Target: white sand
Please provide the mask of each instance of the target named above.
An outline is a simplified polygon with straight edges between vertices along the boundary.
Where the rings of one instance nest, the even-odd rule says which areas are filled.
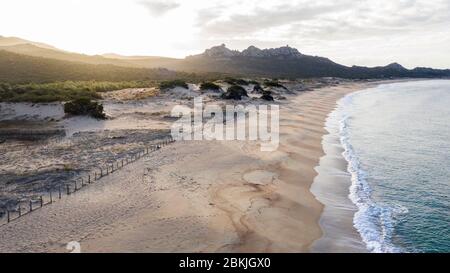
[[[280,149],[271,153],[261,152],[257,144],[250,142],[180,142],[167,147],[146,159],[142,160],[63,200],[24,217],[0,229],[0,252],[46,252],[64,252],[68,241],[80,241],[82,251],[89,252],[262,252],[299,252],[308,251],[311,244],[322,235],[318,222],[323,208],[309,190],[316,173],[314,169],[323,153],[321,142],[324,131],[323,124],[328,113],[333,109],[338,98],[364,86],[357,83],[344,86],[325,88],[291,97],[280,106]]]

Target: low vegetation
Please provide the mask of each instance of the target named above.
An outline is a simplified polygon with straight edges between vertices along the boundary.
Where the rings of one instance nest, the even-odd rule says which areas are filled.
[[[200,86],[200,90],[207,90],[220,91],[221,89],[222,88],[218,85],[212,82],[203,82]]]
[[[103,106],[97,102],[91,100],[87,98],[81,98],[65,103],[64,106],[64,111],[66,114],[73,115],[84,115],[99,119],[105,119],[106,117],[105,113],[103,111]]]
[[[272,87],[285,88],[282,84],[280,84],[278,80],[274,79],[275,80],[268,80],[264,81],[264,85],[268,87]]]
[[[188,89],[188,86],[186,82],[182,80],[171,80],[169,81],[163,81],[159,84],[159,88],[162,90],[172,89],[176,87],[181,87],[187,89]]]
[[[263,91],[262,96],[260,98],[267,101],[274,101],[274,99],[270,91]]]
[[[242,87],[238,85],[232,85],[234,86],[230,86],[227,90],[222,96],[223,99],[226,99],[241,100],[243,96],[248,97],[248,95],[245,89]]]
[[[255,84],[252,92],[255,93],[263,93],[264,91],[264,89],[258,84],[256,84],[256,86]]]
[[[99,99],[100,95],[96,93],[129,88],[140,88],[154,85],[154,82],[141,81],[119,82],[89,81],[65,81],[63,82],[41,83],[17,84],[0,83],[0,101],[7,102],[32,102],[36,103],[43,102],[66,101],[82,98],[93,99]]]
[[[249,84],[249,82],[243,79],[237,79],[228,77],[224,79],[225,82],[232,85],[245,85],[245,86]]]

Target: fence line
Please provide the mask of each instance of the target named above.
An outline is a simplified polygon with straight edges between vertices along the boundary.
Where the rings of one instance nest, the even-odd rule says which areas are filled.
[[[58,188],[50,190],[47,195],[40,195],[37,199],[35,198],[25,201],[19,202],[18,206],[14,209],[6,209],[3,216],[0,219],[6,218],[6,223],[0,224],[0,226],[3,226],[45,206],[53,203],[65,196],[70,196],[83,188],[124,167],[135,162],[144,156],[152,152],[156,151],[176,141],[170,136],[169,138],[153,144],[144,147],[144,149],[132,154],[124,159],[117,160],[111,164],[107,164],[103,167],[98,167],[98,170],[88,172],[86,176],[79,177],[67,183],[58,186]]]

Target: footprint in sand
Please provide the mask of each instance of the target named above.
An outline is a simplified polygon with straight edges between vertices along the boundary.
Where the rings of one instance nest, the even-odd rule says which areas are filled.
[[[250,184],[265,185],[272,183],[277,177],[277,174],[275,173],[263,170],[254,170],[243,175],[243,179]]]

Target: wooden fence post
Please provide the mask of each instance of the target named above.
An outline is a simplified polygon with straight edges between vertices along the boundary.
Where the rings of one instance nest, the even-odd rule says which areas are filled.
[[[139,151],[134,154],[132,154],[130,158],[126,157],[124,163],[124,159],[121,159],[121,161],[116,163],[116,171],[125,165],[126,165],[139,159],[143,156],[147,155],[151,152],[155,151],[176,141],[171,137],[170,137],[158,143],[149,147],[148,146],[143,149],[143,151]],[[97,172],[94,172],[94,181],[104,176],[102,167],[100,169],[99,177],[97,176]],[[67,195],[71,195],[70,189],[70,185],[66,183],[66,189]],[[61,199],[62,195],[61,185],[58,188],[58,198]],[[33,202],[31,199],[29,202],[29,209],[31,213],[33,210]],[[44,203],[42,194],[39,198],[40,203],[40,207],[43,207]],[[11,215],[9,210],[6,210],[7,213],[8,223],[11,221]],[[53,203],[53,196],[51,190],[49,193],[50,201],[49,203]],[[19,217],[23,216],[22,215],[22,209],[20,204],[18,208]],[[76,181],[74,181],[74,192],[78,190]],[[91,184],[91,176],[92,175],[88,174],[88,183]],[[109,175],[109,166],[106,166],[106,175]],[[85,186],[83,177],[81,179],[81,187]],[[114,163],[112,163],[111,168],[111,173],[114,172]]]

